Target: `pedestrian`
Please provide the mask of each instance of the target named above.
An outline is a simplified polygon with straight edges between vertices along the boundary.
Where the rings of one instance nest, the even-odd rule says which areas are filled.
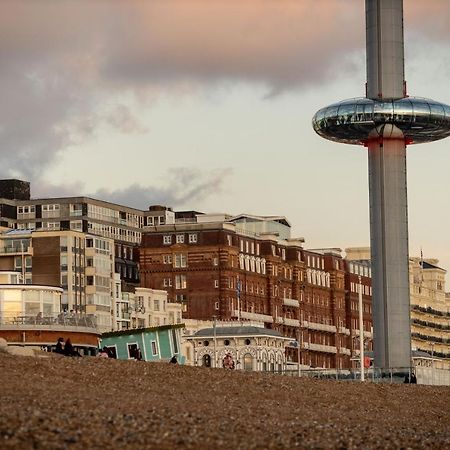
[[[134,356],[137,361],[141,361],[142,359],[142,355],[141,351],[139,347],[137,347],[135,351],[135,352]]]
[[[410,383],[410,379],[408,374],[405,375],[404,384],[408,384]]]
[[[179,363],[178,362],[177,359],[175,355],[174,354],[170,360],[170,363],[175,364]]]
[[[410,382],[412,384],[417,384],[417,380],[416,376],[414,372],[412,372]]]
[[[59,337],[56,344],[55,351],[55,352],[60,354],[64,354],[64,339],[61,337]]]

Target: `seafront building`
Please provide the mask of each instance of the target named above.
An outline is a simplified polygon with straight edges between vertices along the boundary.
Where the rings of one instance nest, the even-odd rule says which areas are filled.
[[[432,363],[436,369],[443,369],[450,370],[450,295],[445,292],[445,276],[447,271],[439,266],[439,261],[433,258],[411,257],[409,261],[409,268],[411,328],[411,345],[414,359],[417,364],[431,367]],[[370,271],[370,247],[360,247],[346,249],[346,259],[349,264],[367,265]]]
[[[58,230],[46,231],[22,230],[8,230],[0,235],[0,270],[9,270],[17,272],[20,283],[56,286],[62,288],[61,303],[61,310],[95,315],[97,325],[101,331],[110,331],[112,327],[112,319],[111,314],[114,259],[114,244],[113,240],[76,231],[62,231]]]
[[[6,340],[9,345],[31,346],[38,348],[50,348],[55,346],[57,341],[61,336],[65,340],[70,338],[75,348],[82,354],[95,354],[98,344],[100,335],[93,315],[79,314],[65,314],[60,310],[63,291],[60,287],[32,284],[19,284],[19,274],[14,271],[0,271],[0,337]]]
[[[183,364],[184,360],[181,354],[180,331],[183,325],[176,324],[153,327],[140,328],[103,333],[101,339],[101,347],[107,347],[114,358],[125,360],[131,359],[135,359],[139,350],[139,357],[144,361],[161,361],[168,362],[174,355],[179,363]]]
[[[186,344],[192,344],[193,360],[188,362],[194,365],[206,367],[222,367],[239,370],[265,372],[273,372],[284,373],[287,368],[286,348],[293,340],[284,336],[278,331],[259,326],[240,325],[228,326],[224,322],[219,326],[200,329],[192,335],[184,337]]]
[[[139,255],[142,285],[148,288],[168,290],[168,299],[182,304],[184,319],[231,321],[252,321],[279,332],[283,336],[297,341],[301,347],[300,364],[308,367],[331,368],[347,368],[351,366],[352,349],[355,344],[352,339],[352,314],[346,310],[350,305],[346,298],[346,265],[338,249],[304,250],[302,238],[291,238],[290,225],[286,218],[281,216],[267,216],[216,214],[186,214],[182,221],[170,225],[150,226],[144,229]],[[293,349],[287,349],[287,361],[298,363],[298,353]],[[366,318],[367,333],[371,333],[370,314]]]

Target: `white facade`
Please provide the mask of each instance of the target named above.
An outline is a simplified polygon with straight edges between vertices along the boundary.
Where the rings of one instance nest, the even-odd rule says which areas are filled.
[[[283,336],[276,331],[257,326],[239,325],[237,326],[218,326],[211,328],[202,329],[191,336],[184,336],[184,339],[192,345],[193,353],[193,364],[198,366],[222,368],[224,364],[224,360],[227,356],[231,357],[236,370],[283,373],[287,366],[285,347],[293,340]],[[185,364],[192,364],[192,362],[187,359]]]

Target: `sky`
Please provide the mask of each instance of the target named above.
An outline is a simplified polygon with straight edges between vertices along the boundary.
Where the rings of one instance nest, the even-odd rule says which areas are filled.
[[[0,177],[30,180],[33,197],[86,195],[144,209],[153,204],[164,204],[180,210],[286,216],[291,223],[293,237],[305,237],[305,248],[369,246],[367,150],[363,147],[338,144],[318,138],[311,126],[311,117],[322,107],[346,98],[364,96],[365,72],[365,21],[363,0],[27,0],[0,0]],[[410,255],[439,259],[442,267],[450,270],[449,195],[450,139],[434,143],[407,147]],[[450,104],[450,2],[446,0],[404,0],[405,44],[405,68],[409,94],[430,98]]]

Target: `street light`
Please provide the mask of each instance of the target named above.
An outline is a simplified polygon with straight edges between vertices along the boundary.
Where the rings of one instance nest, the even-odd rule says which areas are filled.
[[[214,363],[214,368],[217,368],[217,362],[216,343],[216,317],[214,314],[213,319],[213,337]]]
[[[434,342],[431,342],[431,354],[432,362],[431,360],[432,366],[431,365],[432,379],[432,385],[436,384],[435,383],[434,363],[434,346],[435,346]]]

